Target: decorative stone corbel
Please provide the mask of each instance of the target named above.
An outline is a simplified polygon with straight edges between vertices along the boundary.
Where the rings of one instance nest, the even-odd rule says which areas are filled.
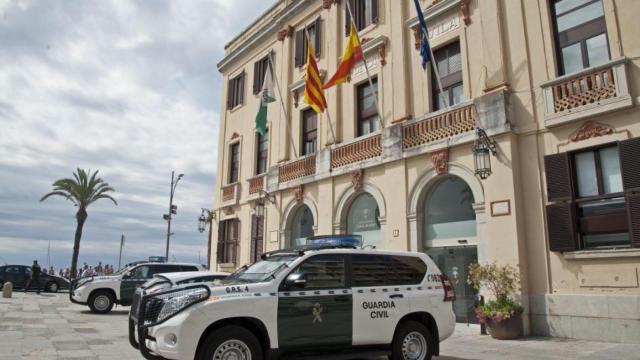
[[[471,23],[470,16],[470,7],[469,9],[470,0],[462,0],[460,9],[463,17],[464,22],[467,26]]]
[[[442,175],[448,173],[448,158],[449,150],[450,149],[447,148],[431,153],[430,156],[433,166],[436,171],[437,175]]]
[[[236,132],[234,132],[231,137],[231,140],[233,140],[240,137],[240,135]]]
[[[363,169],[357,169],[359,170],[352,171],[351,174],[351,182],[355,192],[359,192],[362,190],[363,186],[364,177],[364,173]]]
[[[295,187],[294,188],[294,194],[296,202],[299,204],[301,203],[303,199],[304,185],[303,186],[302,184]]]
[[[413,27],[412,27],[414,38],[414,44],[415,50],[420,50],[421,40],[421,38],[418,25],[417,25]]]
[[[339,5],[340,0],[323,0],[323,9],[330,9],[332,5]]]
[[[379,45],[378,46],[378,51],[380,58],[380,64],[381,66],[385,66],[386,64],[386,46],[384,42]]]
[[[226,216],[230,216],[234,214],[234,209],[231,207],[225,207],[224,210],[224,212]]]

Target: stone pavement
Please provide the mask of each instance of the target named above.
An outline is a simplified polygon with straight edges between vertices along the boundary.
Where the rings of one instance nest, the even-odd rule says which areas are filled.
[[[87,307],[70,303],[67,293],[37,295],[33,293],[26,294],[19,292],[11,299],[0,298],[0,360],[27,359],[86,359],[115,360],[144,359],[128,344],[127,323],[128,307],[117,307],[108,315],[93,315]],[[437,360],[512,360],[582,359],[597,360],[640,359],[640,345],[618,344],[598,342],[543,338],[528,338],[510,341],[496,341],[487,336],[479,336],[479,326],[468,326],[460,324],[452,337],[441,344],[442,355]]]

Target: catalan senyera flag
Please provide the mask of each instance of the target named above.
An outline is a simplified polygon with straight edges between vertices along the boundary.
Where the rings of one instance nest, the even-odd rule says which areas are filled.
[[[350,72],[354,65],[359,61],[363,59],[360,43],[357,36],[354,24],[351,21],[350,33],[345,50],[342,57],[342,60],[336,72],[333,76],[324,86],[325,90],[337,84],[343,83],[348,81]]]
[[[316,61],[314,55],[314,50],[310,41],[308,39],[307,44],[307,65],[305,81],[304,98],[304,102],[310,105],[312,109],[318,113],[323,113],[327,105],[324,93],[323,84],[320,77]]]

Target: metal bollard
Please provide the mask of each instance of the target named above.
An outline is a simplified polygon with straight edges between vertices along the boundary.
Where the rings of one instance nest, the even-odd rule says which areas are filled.
[[[5,283],[2,289],[3,293],[3,298],[10,298],[12,297],[13,285],[11,282],[6,282],[8,283]]]

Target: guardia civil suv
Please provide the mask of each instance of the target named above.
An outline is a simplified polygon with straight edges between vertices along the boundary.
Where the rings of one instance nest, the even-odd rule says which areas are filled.
[[[327,359],[340,357],[390,355],[392,359],[423,360],[439,354],[439,342],[450,336],[454,330],[455,320],[452,304],[454,296],[451,284],[427,255],[420,253],[383,251],[372,249],[363,249],[341,238],[332,237],[314,241],[305,246],[280,250],[263,255],[262,260],[241,269],[222,281],[222,285],[189,285],[175,287],[152,293],[137,289],[129,317],[129,340],[148,359],[226,359],[251,360],[306,355]]]
[[[191,271],[200,271],[204,270],[201,265],[182,263],[137,262],[123,268],[113,275],[101,276],[91,276],[78,279],[73,281],[69,293],[70,300],[74,303],[88,305],[92,312],[102,314],[110,312],[115,304],[127,306],[131,304],[134,291],[145,282],[154,277],[154,274]]]

